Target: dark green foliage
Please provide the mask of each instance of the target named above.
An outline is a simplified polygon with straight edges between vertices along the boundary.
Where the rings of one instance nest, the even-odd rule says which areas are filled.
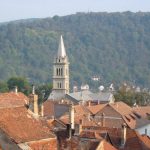
[[[13,76],[24,76],[30,80],[30,82],[39,83],[50,83],[52,76],[52,65],[54,56],[57,52],[60,33],[64,36],[64,41],[70,62],[71,82],[78,82],[78,84],[91,82],[89,79],[94,75],[99,75],[103,80],[102,82],[108,83],[112,82],[117,84],[125,80],[144,86],[150,87],[150,20],[150,13],[143,13],[141,12],[137,13],[125,12],[123,13],[76,13],[78,14],[63,17],[55,16],[52,18],[28,20],[25,21],[13,22],[6,24],[0,26],[0,71],[1,69],[0,79],[7,79]]]
[[[29,83],[25,78],[21,77],[14,77],[10,78],[7,82],[7,83],[9,90],[13,90],[16,85],[18,89],[18,91],[22,92],[27,95],[29,95],[31,92],[31,87]]]
[[[43,84],[45,85],[41,85],[37,86],[36,91],[36,93],[39,97],[39,104],[43,101],[47,100],[48,97],[52,89],[52,85],[50,84]]]
[[[6,82],[2,82],[1,80],[0,85],[0,93],[7,92],[9,91],[8,86]]]

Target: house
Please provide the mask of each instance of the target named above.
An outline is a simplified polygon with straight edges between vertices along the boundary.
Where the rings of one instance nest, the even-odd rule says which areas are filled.
[[[41,149],[45,148],[46,150],[57,149],[57,141],[56,137],[50,130],[50,129],[45,121],[40,119],[40,117],[35,116],[34,112],[31,111],[28,106],[30,99],[23,94],[24,93],[16,92],[10,92],[6,93],[1,93],[0,96],[0,114],[1,112],[0,119],[0,145],[2,149],[17,149]]]
[[[125,123],[127,124],[129,128],[137,130],[140,134],[145,134],[149,136],[150,136],[150,120],[144,118],[137,113],[133,111],[133,109],[126,104],[122,102],[116,102],[112,104],[103,104],[87,107],[93,114],[94,115],[94,119],[98,124],[102,126],[107,127],[121,128],[123,123]]]

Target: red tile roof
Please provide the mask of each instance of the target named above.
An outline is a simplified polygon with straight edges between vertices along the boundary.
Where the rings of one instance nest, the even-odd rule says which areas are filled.
[[[132,114],[132,108],[123,102],[119,101],[121,102],[116,102],[112,104],[109,104],[110,106],[120,114],[123,116],[124,115]]]
[[[13,139],[18,143],[22,143],[32,141],[40,140],[41,139],[52,138],[56,137],[49,131],[49,128],[44,125],[40,120],[36,119],[33,118],[31,114],[27,111],[25,107],[18,107],[14,108],[10,108],[0,109],[0,128],[6,133]]]
[[[95,114],[107,105],[105,104],[101,104],[97,105],[89,106],[86,108],[93,114]]]
[[[105,140],[102,140],[98,146],[96,150],[117,150],[117,149]]]
[[[149,114],[150,117],[150,106],[143,106],[141,107],[133,107],[133,112],[135,112],[142,116],[142,117],[147,118]]]
[[[23,106],[28,103],[29,100],[28,97],[23,94],[24,93],[18,92],[19,93],[12,92],[8,92],[10,93],[0,93],[0,108],[5,108],[12,107]]]
[[[44,140],[33,142],[28,143],[28,144],[31,148],[33,150],[57,150],[57,139],[46,139],[48,140]]]

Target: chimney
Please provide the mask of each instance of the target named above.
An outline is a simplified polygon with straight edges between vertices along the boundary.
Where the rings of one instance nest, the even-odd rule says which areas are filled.
[[[101,118],[101,123],[102,127],[105,127],[105,115],[106,114],[102,113]]]
[[[74,107],[71,103],[69,114],[70,112],[69,116],[69,120],[71,127],[71,129],[74,129]]]
[[[82,131],[82,119],[80,119],[79,122],[79,136]]]
[[[29,109],[34,113],[37,115],[38,115],[38,95],[35,94],[35,88],[33,85],[32,90],[32,94],[29,95]]]
[[[91,113],[88,113],[88,121],[91,121]]]
[[[72,136],[72,132],[74,129],[74,108],[73,104],[70,105],[69,114],[69,121],[70,127],[69,134],[69,138],[73,137]]]
[[[19,87],[15,86],[14,91],[17,95],[18,92],[18,88]]]
[[[40,107],[40,114],[43,118],[44,114],[44,109],[43,102]]]
[[[123,122],[122,129],[122,134],[121,141],[121,145],[123,148],[126,142],[127,130],[127,125],[124,123]]]
[[[88,105],[90,108],[91,104],[91,101],[88,101]]]
[[[35,95],[35,86],[33,84],[32,89],[32,95]]]

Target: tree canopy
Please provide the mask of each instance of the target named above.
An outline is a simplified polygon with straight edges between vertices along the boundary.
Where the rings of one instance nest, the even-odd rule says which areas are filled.
[[[74,15],[65,16],[63,17],[55,16],[51,18],[27,20],[11,22],[3,24],[0,24],[0,71],[1,69],[0,80],[6,80],[13,76],[24,76],[34,83],[50,83],[52,80],[53,59],[57,52],[59,37],[62,34],[64,38],[65,45],[70,63],[70,71],[71,83],[78,83],[76,84],[86,83],[91,84],[91,76],[97,75],[101,77],[100,84],[105,84],[113,82],[113,83],[118,84],[124,81],[128,81],[133,82],[139,85],[150,87],[150,25],[150,13],[145,13],[139,12],[137,13],[125,12],[123,13],[78,13]]]

